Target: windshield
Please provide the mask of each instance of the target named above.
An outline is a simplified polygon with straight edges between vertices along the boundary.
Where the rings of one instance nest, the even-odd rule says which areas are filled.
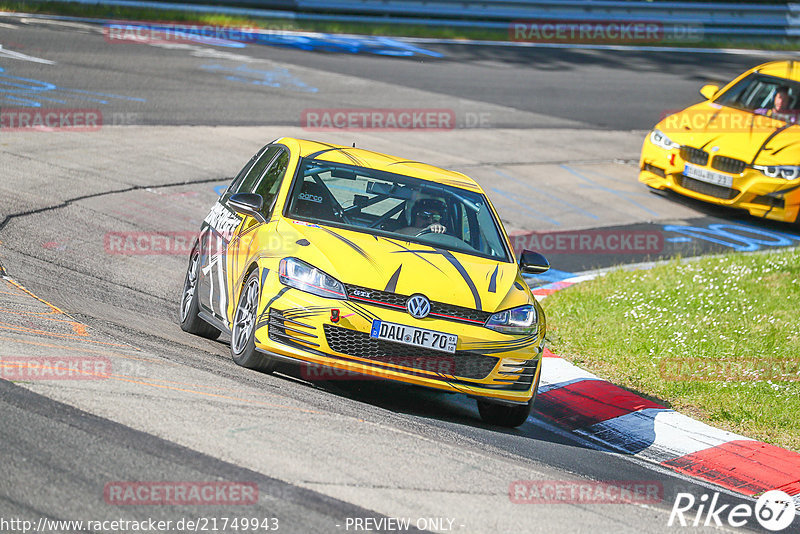
[[[797,116],[800,112],[800,84],[787,79],[754,73],[741,80],[715,100],[715,103],[768,116],[778,120],[796,122]],[[782,93],[777,99],[778,93]]]
[[[302,158],[294,181],[285,213],[289,217],[328,223],[338,227],[426,244],[432,246],[503,261],[512,261],[496,220],[484,195],[458,188],[396,174],[359,167]]]

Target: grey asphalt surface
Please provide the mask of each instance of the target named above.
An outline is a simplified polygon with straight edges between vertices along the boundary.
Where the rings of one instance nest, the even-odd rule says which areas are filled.
[[[460,532],[664,532],[676,493],[708,494],[708,487],[592,447],[548,424],[540,413],[517,430],[504,431],[482,425],[470,400],[390,384],[363,382],[308,383],[290,367],[271,377],[242,369],[232,363],[224,340],[213,342],[186,335],[177,326],[176,309],[186,262],[184,254],[118,255],[103,245],[108,232],[196,232],[216,193],[259,146],[284,133],[346,142],[356,135],[360,144],[471,172],[497,198],[501,216],[514,230],[569,229],[693,220],[709,216],[695,207],[640,192],[632,164],[644,133],[659,116],[652,102],[671,110],[693,103],[698,86],[708,77],[729,77],[763,59],[744,55],[694,55],[432,46],[446,58],[390,58],[252,46],[237,50],[194,44],[177,46],[107,43],[96,27],[2,19],[0,42],[4,50],[56,62],[50,65],[0,54],[3,109],[32,99],[47,107],[90,107],[102,110],[106,125],[96,133],[1,132],[0,262],[9,274],[45,302],[4,280],[0,356],[97,355],[111,359],[113,372],[103,380],[24,381],[16,386],[0,382],[2,435],[0,505],[3,517],[82,519],[217,516],[239,514],[242,509],[227,507],[118,507],[102,501],[103,485],[118,480],[246,480],[258,483],[262,498],[246,515],[281,518],[281,531],[338,532],[348,517],[450,518]],[[326,107],[448,107],[461,119],[482,112],[490,124],[434,135],[424,132],[308,132],[298,123],[303,109]],[[514,480],[590,480],[656,481],[664,485],[664,501],[650,505],[514,505],[507,496]],[[565,188],[576,172],[587,191],[538,209],[521,191]],[[574,259],[569,269],[589,266],[587,258]],[[723,493],[722,504],[747,501]]]

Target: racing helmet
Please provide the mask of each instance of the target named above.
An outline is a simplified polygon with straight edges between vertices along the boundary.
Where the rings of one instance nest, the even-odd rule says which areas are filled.
[[[425,198],[417,201],[414,205],[412,211],[414,221],[419,215],[424,219],[428,220],[432,223],[437,223],[442,221],[446,213],[446,206],[443,201],[435,198]]]

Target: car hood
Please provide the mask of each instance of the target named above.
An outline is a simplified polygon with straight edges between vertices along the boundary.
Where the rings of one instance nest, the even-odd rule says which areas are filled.
[[[277,228],[285,244],[284,250],[335,277],[343,283],[406,295],[420,293],[435,301],[491,312],[531,303],[533,298],[527,286],[520,276],[516,264],[502,262],[402,240],[305,222],[281,219]]]
[[[763,165],[796,164],[800,159],[800,126],[786,123],[764,116],[708,102],[702,102],[663,119],[656,127],[665,133],[670,139],[678,144],[706,150],[712,155],[723,155],[750,163]]]

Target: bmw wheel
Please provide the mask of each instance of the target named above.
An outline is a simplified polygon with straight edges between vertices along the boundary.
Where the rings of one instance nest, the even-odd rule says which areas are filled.
[[[197,335],[211,339],[216,339],[221,333],[218,329],[210,325],[201,319],[198,314],[199,308],[197,296],[198,279],[198,275],[200,260],[199,243],[196,243],[190,255],[190,260],[185,279],[179,313],[180,313],[180,323],[182,330]]]
[[[276,364],[275,360],[264,354],[256,351],[255,344],[255,331],[258,318],[258,305],[261,288],[260,286],[259,272],[256,268],[248,277],[242,289],[234,315],[231,336],[231,352],[234,362],[244,367],[270,373],[274,370]]]

